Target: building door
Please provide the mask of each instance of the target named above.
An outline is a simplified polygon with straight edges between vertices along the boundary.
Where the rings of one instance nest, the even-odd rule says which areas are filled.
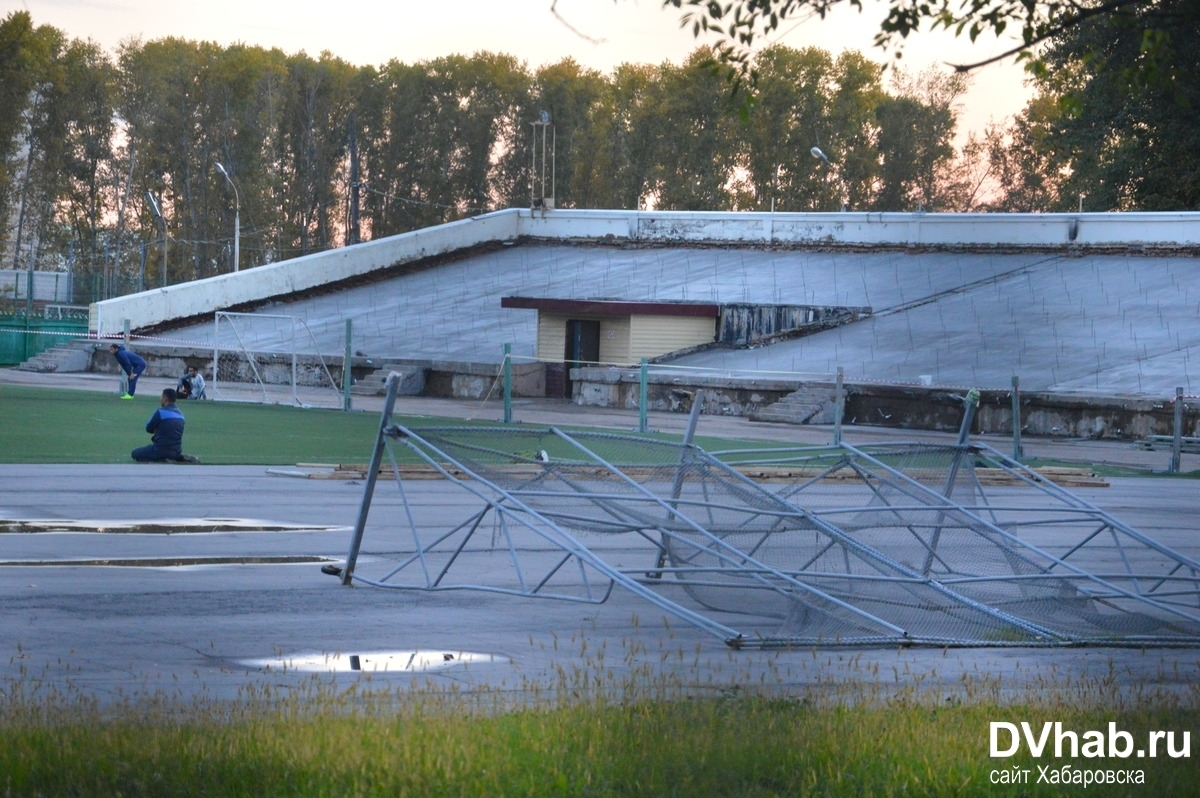
[[[573,383],[569,370],[581,365],[598,363],[600,347],[600,322],[596,320],[567,320],[566,331],[564,396],[570,399],[573,395]]]

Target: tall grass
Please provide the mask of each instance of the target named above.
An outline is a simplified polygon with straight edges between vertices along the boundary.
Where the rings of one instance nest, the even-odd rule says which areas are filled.
[[[253,683],[235,702],[153,696],[111,704],[44,691],[26,680],[7,685],[0,716],[0,795],[156,796],[717,795],[1003,795],[1058,794],[1046,785],[992,785],[990,773],[1015,763],[988,757],[988,724],[994,720],[1061,721],[1068,730],[1106,729],[1109,720],[1142,739],[1149,730],[1196,730],[1200,720],[1196,689],[1177,692],[1123,686],[1116,675],[1032,686],[1014,693],[993,679],[964,679],[950,690],[890,685],[887,679],[830,682],[786,693],[763,684],[736,683],[716,693],[698,690],[681,676],[638,663],[646,651],[630,647],[625,668],[609,669],[598,657],[577,668],[561,668],[552,683],[464,690],[428,684],[404,688],[381,686],[365,675],[348,685],[321,674],[285,687]],[[1147,774],[1145,788],[1088,788],[1087,795],[1135,794],[1200,795],[1194,760],[1033,760],[1020,755],[1015,762],[1036,774],[1037,765],[1140,768]]]

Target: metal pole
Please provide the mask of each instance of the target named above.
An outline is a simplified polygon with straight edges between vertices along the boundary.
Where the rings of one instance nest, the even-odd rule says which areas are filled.
[[[30,247],[30,254],[27,275],[27,284],[26,315],[27,319],[32,318],[34,302],[34,273],[36,250],[36,236]]]
[[[392,373],[387,380],[387,392],[384,406],[367,476],[363,494],[345,567],[341,575],[342,584],[348,587],[351,583],[353,572],[365,530],[365,525],[380,468],[391,416],[397,396],[400,379],[398,374]]]
[[[220,331],[219,322],[219,314],[214,314],[214,327],[213,342],[214,346],[212,374],[212,383],[213,397],[214,401],[218,398],[219,384],[219,373],[218,366],[219,362],[220,340],[219,335]]]
[[[698,423],[699,417],[703,409],[705,395],[703,390],[697,390],[693,398],[692,406],[690,410],[688,422],[680,447],[680,458],[672,490],[672,499],[668,507],[668,522],[677,510],[685,474],[684,470],[689,458],[689,448],[693,442]],[[647,577],[660,580],[666,563],[667,553],[665,545],[666,535],[660,534],[660,544],[654,571],[647,573]]]
[[[1176,387],[1173,428],[1172,456],[1170,472],[1175,473],[1181,472],[1181,465],[1183,411],[1183,387]]]
[[[504,343],[503,348],[503,423],[507,424],[512,422],[512,380],[511,357],[511,343]]]
[[[979,402],[980,395],[978,390],[971,389],[966,396],[964,404],[964,413],[960,428],[957,444],[960,447],[964,447],[969,443],[969,439]]]
[[[298,376],[297,362],[296,339],[296,320],[293,319],[291,325],[291,339],[290,343],[291,349],[291,384],[293,404],[298,406],[302,405],[298,393],[297,374]]]
[[[348,412],[352,409],[350,389],[353,381],[352,374],[352,319],[346,319],[345,330],[345,344],[342,379],[343,401],[343,411]]]
[[[1012,378],[1012,389],[1011,400],[1012,404],[1013,450],[1013,459],[1019,462],[1023,455],[1021,437],[1022,424],[1021,419],[1019,377],[1015,375]]]
[[[648,432],[647,404],[648,404],[648,358],[642,358],[640,362],[639,385],[639,423],[638,432],[643,433]]]
[[[128,375],[119,367],[118,371],[120,375],[119,381],[120,385],[121,395],[127,395],[129,392]],[[124,345],[128,348],[131,338],[131,321],[126,317],[123,321],[123,339]]]
[[[836,373],[834,432],[834,436],[833,441],[834,445],[840,445],[842,438],[841,426],[844,413],[844,371],[843,367],[839,366]]]
[[[236,188],[235,189],[235,228],[234,251],[233,255],[234,261],[234,272],[239,271],[240,265],[240,199],[238,198]]]
[[[233,190],[235,195],[235,231],[233,261],[233,272],[239,271],[240,265],[240,195],[237,188],[230,175],[223,165],[218,161],[215,165],[217,169],[223,176]]]

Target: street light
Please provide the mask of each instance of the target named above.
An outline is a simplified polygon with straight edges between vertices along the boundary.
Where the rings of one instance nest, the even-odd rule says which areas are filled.
[[[826,173],[826,183],[828,180],[832,166],[829,159],[823,151],[817,146],[813,146],[810,150],[810,154],[815,158],[824,162],[827,168]],[[839,177],[839,202],[841,211],[846,211],[846,202],[841,199],[842,191],[841,182]]]
[[[167,261],[168,255],[167,250],[168,242],[167,227],[165,219],[162,213],[158,202],[151,191],[147,190],[145,196],[154,215],[158,220],[162,228],[163,235],[162,256],[161,283],[164,288],[167,284]]]
[[[217,161],[216,168],[222,174],[233,190],[235,195],[235,230],[233,260],[233,272],[239,271],[240,259],[240,198],[236,186],[227,171],[221,163]]]

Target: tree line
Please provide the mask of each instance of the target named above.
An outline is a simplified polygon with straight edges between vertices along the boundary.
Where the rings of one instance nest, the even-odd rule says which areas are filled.
[[[956,146],[959,104],[969,79],[957,73],[887,71],[861,54],[772,46],[757,52],[751,101],[739,98],[707,49],[700,48],[682,64],[623,64],[606,75],[568,60],[531,69],[511,55],[489,53],[369,66],[240,44],[226,47],[178,38],[126,42],[113,55],[15,11],[0,21],[0,208],[4,208],[3,268],[71,268],[88,301],[155,285],[201,278],[232,270],[235,213],[241,220],[241,269],[531,202],[535,122],[548,111],[557,207],[702,210],[1041,211],[1070,209],[1084,192],[1091,210],[1164,207],[1192,197],[1194,177],[1150,169],[1144,147],[1190,160],[1187,106],[1200,83],[1178,84],[1179,62],[1196,60],[1194,50],[1168,60],[1159,69],[1175,77],[1137,98],[1149,128],[1135,125],[1130,76],[1120,60],[1146,58],[1133,34],[1114,40],[1107,27],[1079,25],[1073,39],[1054,42],[1036,76],[1038,94],[1023,113]],[[1079,56],[1100,46],[1112,51],[1107,60]],[[1163,126],[1182,135],[1176,142],[1157,141]]]

